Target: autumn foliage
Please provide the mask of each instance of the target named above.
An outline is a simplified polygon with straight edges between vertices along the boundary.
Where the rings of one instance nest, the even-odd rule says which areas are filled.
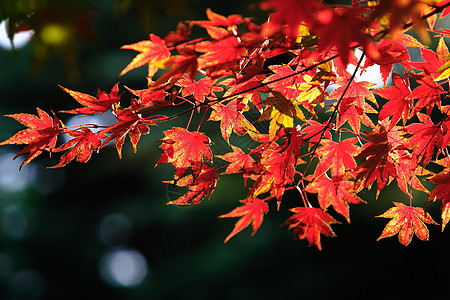
[[[117,120],[116,124],[104,126],[94,124],[66,127],[54,113],[49,114],[38,108],[36,115],[26,113],[7,115],[27,127],[0,145],[18,144],[25,146],[16,156],[27,154],[22,167],[44,152],[63,153],[55,167],[63,167],[73,160],[86,163],[94,153],[113,142],[120,158],[127,135],[135,152],[141,136],[150,133],[150,127],[186,115],[191,117],[184,127],[171,127],[160,140],[161,155],[154,165],[171,164],[175,169],[173,178],[165,182],[185,189],[185,193],[167,204],[194,205],[211,196],[220,177],[238,173],[246,184],[246,196],[234,210],[219,217],[239,218],[225,242],[250,224],[255,234],[269,210],[269,202],[274,202],[276,209],[288,209],[294,214],[283,224],[293,231],[294,239],[304,239],[321,250],[321,235],[335,237],[332,225],[350,221],[350,205],[366,202],[357,194],[364,190],[375,189],[377,196],[387,185],[396,184],[404,193],[407,204],[394,202],[393,207],[378,217],[391,219],[378,239],[397,235],[401,244],[408,245],[414,235],[423,240],[429,240],[428,224],[437,224],[419,203],[414,202],[414,190],[430,194],[427,202],[440,201],[442,231],[450,219],[450,105],[449,100],[450,53],[444,40],[450,36],[450,30],[437,25],[450,11],[449,0],[353,1],[351,5],[329,5],[317,0],[267,0],[258,6],[269,14],[265,23],[257,24],[250,18],[237,15],[224,16],[207,9],[207,20],[184,22],[163,38],[150,33],[149,39],[121,47],[138,53],[119,75],[144,66],[148,68],[145,89],[135,90],[128,87],[120,92],[116,83],[109,92],[100,91],[94,96],[60,87],[78,102],[78,108],[59,111],[68,114],[85,115],[113,113]],[[221,136],[229,146],[229,152],[220,155],[213,152],[211,146],[215,141],[201,131],[206,122],[217,122]],[[357,80],[372,66],[379,66],[383,87],[374,89],[372,82]],[[283,207],[283,196],[287,190],[297,190],[299,202],[298,207]],[[413,61],[410,56],[412,49],[420,53],[422,60]],[[128,107],[121,107],[120,99],[130,97]],[[66,142],[57,143],[62,135],[73,137]],[[225,165],[217,167],[212,160],[222,160]],[[248,142],[237,144],[236,134]]]

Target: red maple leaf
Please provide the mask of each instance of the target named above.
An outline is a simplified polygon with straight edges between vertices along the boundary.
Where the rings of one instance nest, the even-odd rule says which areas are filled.
[[[214,78],[228,74],[231,74],[234,69],[235,71],[238,67],[237,61],[241,59],[244,55],[246,50],[241,45],[240,39],[234,36],[230,36],[218,41],[206,41],[195,44],[195,51],[205,53],[198,58],[198,68],[201,70],[207,70],[207,74],[211,77]]]
[[[249,194],[253,197],[257,197],[256,196],[266,192],[270,192],[271,196],[276,198],[280,201],[285,190],[286,186],[293,183],[293,177],[295,173],[295,167],[294,169],[295,157],[285,152],[281,152],[276,149],[268,149],[263,151],[261,155],[260,166],[263,170],[257,169],[257,173],[250,176],[255,181]]]
[[[70,140],[61,146],[54,149],[55,152],[60,151],[70,150],[63,154],[60,159],[59,163],[51,168],[62,167],[66,165],[71,161],[76,158],[78,162],[86,163],[90,159],[92,152],[98,150],[102,143],[102,139],[105,139],[107,137],[101,132],[93,132],[88,128],[84,126],[80,126],[81,131],[77,130],[71,130],[65,129],[65,133],[74,138]]]
[[[307,239],[310,245],[316,245],[319,250],[322,250],[320,238],[320,234],[332,237],[337,237],[331,228],[330,224],[340,223],[321,209],[312,207],[297,207],[289,210],[294,213],[283,225],[289,225],[289,229],[294,228],[294,239]]]
[[[230,212],[224,215],[219,216],[219,218],[232,217],[241,217],[236,223],[234,228],[232,232],[226,237],[225,242],[226,242],[232,237],[251,224],[252,224],[253,231],[252,235],[254,235],[259,228],[263,220],[264,214],[268,212],[269,207],[266,201],[258,198],[248,198],[240,201],[243,205],[234,209]]]
[[[165,137],[160,140],[162,143],[159,147],[164,151],[160,158],[155,165],[156,166],[162,163],[171,163],[175,168],[175,180],[181,176],[186,172],[188,168],[195,164],[201,164],[204,159],[208,161],[212,161],[212,153],[208,145],[211,144],[211,140],[205,135],[196,131],[194,132],[190,132],[183,128],[177,127],[173,127],[173,128],[164,132]]]
[[[431,192],[429,196],[428,201],[434,202],[438,199],[442,199],[441,211],[442,211],[441,215],[442,221],[442,232],[445,228],[445,227],[450,220],[450,173],[448,167],[445,170],[438,174],[430,178],[431,182],[437,185]]]
[[[154,66],[163,69],[169,69],[160,76],[158,78],[153,84],[154,86],[163,85],[166,90],[174,85],[185,73],[192,77],[196,75],[198,66],[197,57],[195,51],[186,47],[178,47],[177,50],[180,55],[175,55],[157,62],[153,63]]]
[[[441,95],[446,94],[443,88],[438,84],[435,81],[432,76],[427,76],[415,75],[414,77],[420,85],[413,90],[411,94],[412,99],[419,99],[412,110],[411,115],[414,115],[419,112],[422,108],[426,107],[427,115],[431,115],[432,108],[436,105],[441,110]]]
[[[356,138],[351,138],[337,143],[333,141],[329,140],[323,140],[322,142],[323,146],[322,146],[316,150],[316,154],[320,157],[320,161],[316,168],[315,175],[320,175],[327,171],[327,170],[331,168],[331,173],[333,176],[340,175],[344,174],[345,171],[354,169],[357,166],[354,157],[358,151],[359,147],[354,144],[357,142]]]
[[[413,104],[411,96],[411,92],[408,79],[406,75],[402,78],[398,73],[393,73],[392,78],[394,85],[374,90],[374,92],[384,98],[389,100],[382,108],[378,116],[379,120],[383,120],[391,116],[392,116],[390,128],[394,127],[401,117],[404,125],[408,119],[411,108]]]
[[[136,112],[140,114],[148,114],[173,104],[173,97],[165,97],[169,94],[163,90],[165,89],[157,89],[149,88],[141,90],[133,90],[127,87],[126,87],[130,92],[139,98],[135,103]]]
[[[184,77],[177,81],[177,85],[182,87],[181,95],[185,97],[192,95],[196,101],[196,102],[203,103],[206,97],[210,95],[214,91],[221,89],[214,85],[214,80],[208,77],[203,78],[198,81],[196,81],[190,76],[187,73]]]
[[[147,134],[151,131],[148,126],[153,124],[153,122],[145,119],[137,111],[141,105],[138,100],[132,98],[132,102],[131,106],[125,109],[116,104],[114,111],[113,111],[117,119],[118,123],[105,128],[101,132],[110,136],[103,142],[102,147],[114,139],[117,151],[120,158],[122,157],[122,148],[126,137],[128,134],[135,153],[137,150],[136,146],[142,134]]]
[[[322,7],[321,3],[315,0],[269,0],[262,3],[261,4],[262,9],[269,10],[274,10],[276,11],[270,14],[270,21],[263,25],[263,28],[261,34],[264,36],[270,36],[282,29],[288,35],[297,37],[299,25],[304,22],[307,24],[313,24],[315,20],[314,15],[315,15],[315,11]]]
[[[74,114],[80,114],[89,115],[106,112],[107,110],[112,108],[114,104],[118,102],[121,96],[118,93],[118,83],[116,83],[111,90],[110,94],[99,90],[96,97],[86,94],[74,91],[60,86],[64,91],[68,93],[79,103],[86,107],[66,111],[66,110],[59,112]]]
[[[170,57],[170,53],[168,49],[164,40],[154,34],[150,34],[150,40],[146,40],[142,41],[132,44],[122,46],[121,49],[128,49],[140,52],[126,67],[119,75],[121,76],[134,69],[144,65],[153,63],[158,62]],[[149,65],[149,77],[151,78],[157,71],[158,67]]]
[[[225,155],[216,155],[216,157],[220,158],[230,163],[227,168],[223,174],[230,174],[237,173],[241,171],[246,172],[250,171],[254,161],[252,157],[241,150],[241,148],[231,145],[233,152],[226,153]]]
[[[319,51],[336,47],[343,65],[346,66],[349,61],[350,51],[353,45],[358,44],[364,49],[369,57],[378,58],[379,54],[376,48],[371,41],[367,31],[367,21],[364,17],[365,8],[358,6],[351,7],[347,6],[343,6],[334,9],[328,8],[321,10],[317,16],[318,21],[315,25],[313,29],[320,39],[318,47]],[[335,29],[339,27],[339,31]]]
[[[442,37],[440,38],[437,48],[435,52],[429,49],[423,48],[420,49],[422,58],[424,59],[424,62],[411,62],[411,65],[415,68],[423,70],[424,74],[428,76],[433,76],[433,78],[437,78],[441,72],[437,72],[440,68],[448,62],[447,56],[450,55],[450,53]]]
[[[306,141],[310,140],[309,141],[309,146],[311,146],[317,143],[321,138],[330,139],[331,135],[329,127],[326,126],[326,123],[322,124],[314,120],[309,120],[307,124],[302,129],[302,133],[307,134],[302,138]]]
[[[383,238],[390,237],[398,233],[399,242],[403,245],[408,245],[411,241],[414,234],[420,239],[427,241],[429,238],[429,232],[425,223],[430,224],[437,224],[423,208],[407,206],[401,203],[394,202],[395,207],[391,208],[381,215],[376,217],[392,218],[385,227],[381,235],[377,240],[378,241]]]
[[[310,193],[317,193],[320,206],[324,211],[331,205],[340,214],[346,218],[348,222],[350,222],[349,213],[349,208],[348,203],[355,204],[363,203],[364,201],[359,198],[356,194],[357,192],[354,188],[355,184],[353,182],[345,180],[342,175],[334,176],[330,179],[326,174],[324,175],[316,176],[312,182],[306,186],[306,191]]]
[[[210,197],[216,186],[218,178],[218,175],[214,168],[209,164],[205,162],[197,163],[192,166],[192,173],[178,179],[167,182],[164,183],[169,183],[174,184],[181,187],[188,187],[188,191],[183,195],[177,199],[169,202],[166,204],[185,205],[194,205],[200,203],[206,196]]]
[[[200,26],[205,28],[210,36],[212,38],[217,40],[223,38],[229,34],[229,30],[232,32],[236,30],[236,26],[244,22],[244,18],[241,16],[236,14],[226,17],[213,12],[209,7],[206,12],[209,20],[207,21],[192,21],[191,20],[192,24]],[[226,29],[221,27],[226,27]]]
[[[17,144],[22,144],[26,145],[20,152],[16,154],[15,158],[23,154],[28,153],[28,155],[19,168],[21,168],[39,155],[45,150],[50,152],[53,152],[56,145],[58,135],[62,132],[59,119],[55,116],[53,119],[45,112],[37,107],[38,116],[23,113],[10,115],[5,115],[16,120],[28,128],[17,133],[7,140],[0,143],[0,145]]]
[[[229,143],[229,138],[232,132],[233,131],[239,135],[243,135],[250,131],[257,132],[256,128],[245,118],[241,111],[245,110],[246,106],[243,102],[239,102],[236,98],[225,105],[218,103],[212,106],[213,110],[208,120],[220,121],[220,127],[223,138]]]
[[[363,68],[364,69],[376,64],[380,67],[380,71],[383,81],[384,85],[386,85],[389,76],[395,63],[399,63],[405,66],[406,68],[411,69],[411,66],[409,65],[410,59],[408,51],[404,44],[402,44],[398,39],[394,41],[390,40],[383,40],[378,44],[376,45],[377,49],[380,54],[378,58],[372,58],[367,57],[364,63]],[[408,35],[407,34],[407,38],[414,39],[414,38]]]
[[[364,178],[363,185],[369,188],[376,179],[378,181],[377,190],[380,191],[389,181],[390,176],[395,178],[395,168],[390,159],[389,161],[389,155],[391,151],[404,148],[402,134],[396,128],[386,131],[386,122],[379,124],[373,131],[366,134],[369,141],[360,148],[360,152],[354,159],[366,158],[366,161],[357,167],[357,173],[356,180]]]
[[[416,115],[421,123],[415,123],[411,124],[406,127],[406,131],[411,134],[411,136],[408,141],[407,145],[414,150],[412,153],[414,158],[413,163],[422,162],[427,165],[434,153],[436,147],[438,149],[443,149],[447,145],[443,143],[444,139],[444,128],[439,124],[434,124],[431,119],[427,116],[418,112]]]
[[[264,144],[261,148],[262,150],[259,154],[261,158],[257,165],[254,165],[254,169],[250,176],[255,181],[249,194],[253,197],[269,191],[271,196],[277,198],[278,208],[287,185],[293,184],[293,179],[296,172],[295,166],[304,162],[299,158],[300,150],[300,146],[303,145],[303,141],[300,131],[300,127],[299,127],[286,128],[280,131],[280,137],[286,138],[285,142],[280,146],[271,147],[269,146],[265,147]],[[265,145],[271,145],[270,141]]]
[[[345,77],[341,77],[336,81],[339,87],[334,90],[328,97],[330,99],[341,99],[342,97],[342,102],[347,106],[349,102],[353,104],[360,108],[364,109],[365,105],[365,99],[369,100],[374,103],[376,102],[375,98],[372,92],[368,88],[374,85],[373,83],[366,81],[360,81],[350,80],[348,72],[345,72]]]

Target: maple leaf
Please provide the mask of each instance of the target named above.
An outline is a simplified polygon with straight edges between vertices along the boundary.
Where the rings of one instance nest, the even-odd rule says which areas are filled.
[[[319,51],[336,47],[341,61],[344,66],[348,65],[351,46],[355,43],[359,44],[366,52],[369,57],[378,58],[379,54],[376,48],[371,41],[369,36],[366,31],[367,29],[366,21],[364,17],[365,8],[357,6],[353,7],[342,6],[334,9],[326,8],[319,12],[317,16],[318,22],[313,29],[320,39],[318,47]],[[339,31],[335,29],[339,27]]]
[[[439,77],[439,75],[443,70],[439,70],[448,62],[448,57],[450,53],[446,45],[442,36],[439,41],[435,52],[429,49],[423,48],[420,49],[422,58],[423,58],[424,62],[413,62],[409,63],[415,68],[418,69],[423,70],[424,74],[428,76],[431,76],[437,80],[440,79],[444,79]]]
[[[236,30],[236,26],[244,22],[244,18],[241,16],[236,14],[226,17],[221,15],[214,12],[208,8],[206,12],[207,16],[209,20],[207,21],[191,21],[192,24],[200,26],[205,28],[210,36],[212,38],[217,40],[223,38],[229,34],[229,30],[232,32]],[[227,29],[221,28],[223,27],[227,27]]]
[[[219,103],[212,106],[213,110],[208,120],[220,121],[220,127],[223,138],[228,142],[232,131],[233,131],[239,135],[243,135],[250,131],[257,132],[256,128],[247,120],[241,112],[246,108],[246,105],[235,98],[226,105]]]
[[[302,112],[299,107],[289,100],[281,93],[276,91],[272,91],[273,97],[266,98],[263,103],[269,106],[265,108],[265,109],[259,120],[260,121],[270,120],[269,129],[269,136],[275,136],[278,129],[282,126],[286,128],[293,127],[294,123],[294,118],[302,120],[306,120]]]
[[[356,195],[357,191],[354,189],[355,183],[343,179],[343,175],[334,176],[330,179],[325,173],[324,175],[315,176],[314,181],[307,185],[305,191],[318,194],[318,199],[321,209],[326,210],[331,205],[340,214],[345,217],[350,224],[349,209],[348,203],[354,204],[365,203]]]
[[[331,173],[333,176],[338,175],[342,175],[347,170],[351,170],[357,167],[354,157],[358,151],[359,147],[354,144],[358,141],[354,138],[351,138],[337,143],[333,141],[329,140],[323,140],[322,142],[323,146],[322,146],[316,150],[316,154],[320,157],[320,161],[316,168],[315,175],[320,175],[324,173],[331,168]]]
[[[302,138],[307,141],[309,140],[309,145],[311,146],[315,144],[320,140],[323,138],[327,139],[331,139],[331,134],[328,126],[326,126],[326,123],[322,124],[314,120],[309,120],[307,124],[303,127],[302,132],[307,134]]]
[[[247,103],[249,100],[257,109],[262,111],[262,107],[261,94],[259,93],[269,92],[268,86],[261,85],[260,81],[264,76],[253,76],[252,78],[244,81],[240,81],[233,78],[220,82],[226,85],[227,89],[223,97],[231,98],[234,94],[243,98],[242,103]]]
[[[393,175],[395,178],[395,169],[392,163],[388,160],[390,152],[394,149],[404,147],[402,143],[401,133],[400,133],[394,128],[390,130],[386,130],[386,122],[379,122],[379,124],[373,131],[366,134],[366,136],[369,140],[369,142],[363,145],[355,159],[366,158],[366,161],[357,167],[357,172],[356,181],[364,177],[364,186],[369,187],[376,179],[378,182],[378,192],[389,182],[389,176]]]
[[[135,153],[137,150],[137,144],[139,141],[142,134],[147,134],[151,131],[148,126],[153,124],[153,122],[145,119],[137,111],[139,107],[141,107],[138,100],[132,98],[132,103],[130,107],[123,109],[117,103],[113,111],[117,119],[118,123],[110,126],[100,131],[105,134],[111,134],[103,143],[101,147],[108,144],[110,141],[114,140],[117,151],[120,159],[122,156],[122,148],[126,137],[128,134]]]
[[[134,69],[144,65],[153,63],[161,61],[169,57],[170,53],[168,49],[164,40],[154,34],[150,34],[150,40],[141,41],[136,43],[122,46],[121,49],[128,49],[140,52],[126,67],[118,76],[121,76]],[[158,68],[154,66],[149,66],[149,77],[152,77],[156,72]]]
[[[225,155],[217,155],[215,156],[226,161],[230,163],[227,168],[223,174],[230,174],[237,173],[242,170],[243,172],[250,170],[254,161],[250,155],[243,152],[241,148],[231,145],[233,152],[226,153]]]
[[[276,197],[280,201],[285,190],[286,185],[292,184],[295,171],[294,166],[296,162],[294,156],[290,155],[286,152],[281,152],[278,150],[269,148],[262,152],[260,163],[262,170],[257,169],[257,173],[249,177],[255,180],[255,181],[249,194],[253,197],[269,191],[272,197]]]
[[[336,235],[331,228],[330,224],[340,223],[321,209],[312,207],[296,207],[289,210],[295,214],[289,218],[283,225],[289,225],[289,229],[294,228],[294,239],[307,239],[310,245],[315,245],[320,250],[322,250],[320,236],[321,234],[332,237],[336,237]]]
[[[107,110],[112,108],[114,104],[120,100],[120,96],[118,93],[118,83],[116,83],[111,90],[110,94],[99,90],[96,97],[86,94],[74,91],[61,86],[60,86],[63,90],[69,94],[79,103],[86,107],[70,110],[64,110],[59,112],[74,114],[80,114],[89,115],[106,112]]]
[[[393,86],[390,86],[374,90],[374,92],[384,98],[389,100],[382,108],[378,116],[379,120],[383,120],[390,116],[392,116],[390,128],[394,127],[401,117],[403,124],[406,124],[411,108],[413,104],[411,96],[411,92],[408,79],[406,75],[402,77],[396,73],[392,73]]]
[[[158,140],[162,142],[160,148],[164,151],[160,158],[155,165],[156,166],[162,163],[172,163],[176,170],[175,173],[175,179],[183,175],[187,170],[190,167],[194,164],[201,164],[204,159],[208,161],[212,161],[212,153],[208,145],[211,144],[211,140],[204,134],[197,132],[190,132],[183,128],[177,127],[173,127],[172,129],[164,131],[165,138]]]
[[[20,131],[8,139],[0,143],[0,145],[4,145],[21,144],[26,145],[21,151],[16,154],[14,158],[26,153],[28,153],[28,155],[21,165],[20,168],[26,165],[32,160],[41,154],[45,150],[52,153],[56,145],[58,135],[61,133],[60,122],[56,116],[52,119],[46,112],[38,108],[36,108],[38,116],[22,113],[10,115],[5,115],[14,119],[29,128]]]
[[[344,77],[340,77],[336,82],[339,86],[327,97],[330,99],[340,99],[342,98],[345,103],[345,99],[349,99],[348,101],[360,108],[365,108],[365,99],[369,100],[374,103],[377,103],[373,94],[368,88],[374,85],[373,83],[366,81],[361,81],[349,80],[351,79],[346,72]]]
[[[80,126],[81,131],[75,130],[71,130],[65,129],[65,133],[74,138],[70,140],[61,146],[54,149],[55,152],[64,151],[70,148],[72,148],[62,155],[58,164],[50,168],[62,167],[66,165],[71,161],[76,158],[78,162],[86,163],[90,159],[92,152],[99,149],[102,143],[102,139],[104,139],[107,137],[101,132],[93,132],[88,128],[84,126]]]
[[[263,220],[264,214],[269,212],[269,207],[266,201],[258,198],[248,198],[240,201],[243,205],[234,209],[230,212],[226,214],[219,216],[219,218],[232,217],[241,217],[236,223],[234,228],[232,232],[226,237],[225,242],[226,242],[235,235],[248,226],[252,224],[253,231],[252,236],[254,235],[259,228]]]
[[[402,1],[380,0],[377,3],[371,17],[372,19],[376,20],[383,17],[388,16],[390,33],[395,40],[403,32],[405,23],[411,19],[415,29],[423,41],[429,41],[429,37],[424,24],[424,21],[421,16],[426,14],[425,12],[428,8],[428,4],[434,4],[438,2],[437,0],[424,0]]]
[[[442,231],[444,231],[445,227],[450,220],[450,174],[448,168],[441,172],[431,177],[429,180],[437,185],[431,192],[429,196],[428,201],[433,202],[438,199],[442,199],[441,211],[442,225]]]
[[[427,172],[422,168],[417,166],[412,156],[408,151],[401,149],[398,150],[394,150],[389,153],[388,163],[393,165],[395,169],[395,178],[398,185],[401,190],[408,195],[411,195],[411,189],[407,188],[410,186],[415,189],[422,191],[426,193],[429,193],[427,189],[422,185],[420,181],[415,175],[426,175]]]
[[[170,88],[175,83],[185,74],[194,78],[197,72],[198,65],[196,52],[186,47],[184,48],[179,47],[177,49],[180,55],[175,55],[154,63],[153,62],[153,66],[163,69],[170,69],[165,72],[155,81],[154,86],[163,85],[166,89]]]
[[[299,25],[304,22],[310,24],[314,23],[314,15],[315,11],[322,7],[321,3],[315,0],[304,0],[300,1],[296,0],[268,0],[261,3],[261,8],[265,10],[274,10],[276,11],[270,14],[270,21],[263,25],[263,28],[261,34],[264,36],[271,36],[281,29],[288,35],[295,37],[297,37]]]
[[[447,145],[443,143],[444,139],[443,135],[444,133],[444,128],[439,124],[434,124],[429,117],[420,113],[416,113],[417,116],[422,123],[415,123],[411,124],[406,127],[406,131],[412,135],[409,139],[407,145],[414,150],[412,153],[415,159],[414,159],[413,163],[422,162],[427,165],[434,153],[435,148],[442,149]]]
[[[181,187],[188,187],[188,191],[183,195],[177,199],[169,202],[166,204],[185,205],[194,205],[200,203],[208,195],[208,199],[215,188],[218,180],[218,175],[214,168],[209,164],[205,162],[197,163],[192,166],[193,173],[188,175],[165,183],[174,184]]]
[[[420,111],[423,107],[427,107],[426,108],[427,115],[431,115],[432,108],[436,105],[441,110],[441,95],[446,93],[443,88],[434,81],[433,77],[429,76],[421,76],[417,75],[413,76],[420,85],[413,90],[411,94],[412,99],[419,99],[412,110],[411,115],[414,115]]]
[[[394,202],[395,207],[392,207],[381,215],[376,217],[392,218],[385,227],[381,235],[377,240],[378,241],[383,238],[394,236],[398,233],[399,242],[403,245],[408,245],[411,241],[414,234],[421,240],[429,240],[429,232],[425,223],[438,225],[423,208],[407,206],[402,203]]]
[[[301,90],[294,88],[302,83],[301,76],[295,76],[296,74],[290,66],[286,65],[272,65],[268,67],[274,74],[267,77],[263,80],[263,83],[267,83],[269,87],[271,87],[273,92],[275,91],[285,96],[284,97],[289,99],[298,97],[301,93]]]
[[[157,89],[149,88],[141,90],[134,90],[126,87],[131,93],[139,98],[134,104],[136,112],[140,114],[148,114],[168,106],[173,105],[174,98],[172,97],[167,98],[168,93],[161,89]]]
[[[270,195],[277,198],[277,202],[278,208],[287,185],[292,184],[295,173],[295,166],[304,162],[299,158],[300,150],[300,146],[303,145],[303,141],[300,130],[300,126],[287,128],[280,131],[280,136],[284,136],[286,140],[284,144],[275,148],[269,146],[261,145],[262,152],[259,154],[261,158],[258,165],[254,165],[254,169],[250,176],[255,182],[249,194],[255,197],[263,193],[270,191]],[[266,145],[270,145],[270,140]]]
[[[382,40],[377,46],[376,44],[377,49],[380,54],[378,58],[372,58],[367,57],[362,68],[364,70],[369,67],[376,64],[380,67],[380,71],[382,78],[384,86],[386,86],[387,81],[395,63],[400,63],[408,69],[412,69],[409,63],[410,59],[408,51],[404,44],[400,42],[400,38],[394,41],[390,40]],[[402,37],[404,36],[403,41],[412,47],[414,45],[413,43],[414,39],[419,45],[423,47],[419,42],[409,35],[403,34]],[[407,43],[406,40],[411,38],[411,42]]]
[[[241,59],[244,55],[246,50],[241,45],[240,40],[236,37],[232,36],[216,41],[208,41],[197,43],[194,50],[203,53],[198,59],[198,68],[201,70],[207,70],[207,74],[213,78],[226,75],[237,69],[237,61]]]
[[[200,103],[204,102],[205,98],[210,95],[213,91],[217,91],[221,88],[214,86],[214,80],[208,77],[203,78],[198,81],[196,81],[191,77],[187,74],[176,83],[183,88],[181,93],[183,97],[186,97],[192,95],[196,101]]]

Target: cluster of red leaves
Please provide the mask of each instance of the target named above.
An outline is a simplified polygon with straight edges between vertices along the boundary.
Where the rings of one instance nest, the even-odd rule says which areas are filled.
[[[294,233],[295,239],[304,239],[321,249],[321,235],[336,236],[330,225],[340,223],[328,213],[332,210],[350,223],[350,204],[365,203],[357,194],[376,185],[377,196],[393,180],[409,199],[409,206],[398,203],[379,217],[392,218],[379,239],[397,234],[401,244],[408,245],[414,234],[422,240],[428,240],[429,233],[425,223],[436,224],[423,208],[413,206],[412,189],[429,193],[428,202],[442,201],[442,231],[450,219],[450,156],[448,152],[450,141],[450,107],[447,101],[450,70],[450,54],[444,39],[450,36],[448,29],[433,30],[439,13],[441,19],[450,12],[449,0],[369,1],[352,1],[352,5],[328,5],[316,0],[267,0],[261,4],[261,9],[270,11],[268,21],[259,25],[239,15],[222,16],[207,9],[207,20],[180,23],[176,30],[163,37],[151,34],[149,39],[121,47],[139,52],[120,75],[142,66],[148,66],[147,87],[142,90],[127,89],[132,93],[130,106],[121,108],[118,83],[108,93],[99,91],[96,97],[63,88],[83,107],[61,112],[84,115],[112,113],[118,121],[112,126],[84,125],[68,128],[57,118],[38,109],[38,117],[28,114],[8,115],[28,127],[0,144],[22,144],[26,146],[17,155],[28,154],[22,165],[26,165],[44,151],[64,153],[55,167],[62,167],[74,159],[85,164],[93,153],[113,141],[120,157],[124,141],[128,135],[135,152],[142,134],[149,134],[149,126],[190,113],[191,117],[185,128],[175,127],[165,131],[160,146],[163,152],[156,164],[170,163],[175,170],[173,179],[165,182],[187,189],[184,194],[168,204],[187,205],[197,204],[212,194],[221,175],[240,174],[245,182],[247,197],[241,201],[242,205],[221,217],[240,217],[226,241],[251,224],[255,234],[269,210],[269,202],[274,199],[279,210],[286,190],[298,190],[301,205],[290,209],[293,214],[285,223]],[[213,141],[199,130],[205,121],[218,123],[221,135],[230,147],[230,152],[215,156],[210,147]],[[363,74],[373,65],[379,66],[384,87],[372,90],[373,82],[356,80],[356,74]],[[438,42],[434,51],[406,32],[415,28],[424,43],[436,37]],[[191,29],[195,26],[205,30],[204,38],[190,39]],[[418,48],[424,61],[413,61],[408,51],[412,48]],[[196,131],[188,130],[195,114],[202,116]],[[74,138],[57,147],[57,139],[62,133]],[[247,139],[246,148],[232,139],[235,134]],[[215,168],[213,156],[226,162],[225,167]],[[185,111],[174,113],[171,107],[181,105],[189,106]],[[423,185],[423,180],[435,184],[430,193]],[[362,55],[358,60],[354,49],[362,50]],[[356,69],[351,74],[346,69],[350,64]],[[392,73],[392,85],[387,84]]]

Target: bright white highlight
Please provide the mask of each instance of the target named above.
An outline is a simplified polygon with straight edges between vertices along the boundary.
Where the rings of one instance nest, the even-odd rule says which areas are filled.
[[[359,70],[356,74],[355,79],[357,82],[366,81],[376,84],[368,89],[372,89],[381,88],[383,87],[383,81],[380,70],[380,66],[378,65],[374,65],[365,69],[365,72],[361,73]],[[355,66],[349,64],[347,67],[347,71],[351,73],[352,75],[355,69]],[[362,54],[362,51],[358,49],[355,50],[355,55],[356,55],[359,60]],[[387,81],[387,86],[390,84],[392,76],[392,70],[391,73],[388,78]],[[364,65],[365,59],[364,57],[362,64],[360,65]]]
[[[34,34],[34,30],[28,30],[30,31],[26,31],[20,32],[14,35],[13,39],[13,43],[15,48],[20,48],[25,46],[31,39]],[[4,21],[0,23],[0,47],[6,49],[12,49],[11,41],[8,37],[6,29],[6,22]]]

